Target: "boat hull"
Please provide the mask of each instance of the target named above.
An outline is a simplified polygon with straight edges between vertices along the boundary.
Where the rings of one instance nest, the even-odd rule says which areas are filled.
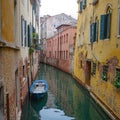
[[[30,93],[33,99],[34,98],[35,99],[39,99],[46,95],[48,91],[48,85],[46,80],[35,80],[32,84],[30,88]],[[36,87],[37,84],[37,89]],[[43,87],[43,85],[44,85],[44,86]],[[40,86],[41,86],[41,87],[40,88]],[[44,88],[44,89],[43,90],[43,88]]]

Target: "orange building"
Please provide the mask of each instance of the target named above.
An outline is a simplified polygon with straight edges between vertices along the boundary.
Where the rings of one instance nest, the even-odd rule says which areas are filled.
[[[63,24],[57,27],[57,34],[54,36],[48,39],[47,40],[46,57],[47,55],[46,63],[50,64],[57,67],[66,72],[71,73],[73,72],[73,62],[74,48],[75,42],[76,30],[76,26],[66,25],[68,24]]]

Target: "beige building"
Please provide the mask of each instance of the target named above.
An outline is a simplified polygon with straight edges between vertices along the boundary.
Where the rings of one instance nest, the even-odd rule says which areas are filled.
[[[0,120],[16,120],[20,119],[21,109],[23,103],[27,94],[30,83],[31,85],[31,80],[34,79],[36,74],[37,74],[38,64],[38,53],[34,46],[34,53],[31,54],[35,54],[32,60],[31,62],[30,60],[30,47],[32,43],[33,38],[32,33],[33,35],[33,28],[37,32],[39,32],[38,28],[39,28],[37,23],[39,22],[39,11],[35,12],[37,8],[37,10],[39,10],[40,4],[40,0],[0,0]],[[33,64],[29,63],[34,61],[36,60],[37,61]]]

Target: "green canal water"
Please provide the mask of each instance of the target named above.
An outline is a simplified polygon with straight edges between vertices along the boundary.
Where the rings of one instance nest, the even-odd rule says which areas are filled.
[[[100,107],[91,97],[86,89],[85,90],[82,86],[78,84],[72,76],[57,69],[51,66],[43,64],[40,64],[40,70],[39,68],[37,79],[46,79],[49,85],[49,90],[47,94],[40,100],[34,100],[28,95],[25,100],[22,109],[22,115],[21,119],[24,120],[111,120]]]

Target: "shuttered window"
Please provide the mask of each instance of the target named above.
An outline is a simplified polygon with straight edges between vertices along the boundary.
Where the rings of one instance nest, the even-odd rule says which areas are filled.
[[[86,8],[86,6],[87,0],[81,0],[80,3],[80,12],[81,14],[82,10]]]
[[[93,62],[91,75],[95,75],[96,73],[96,63]]]
[[[24,45],[27,46],[27,22],[28,21],[24,20]]]
[[[83,0],[83,3],[82,6],[84,10],[86,7],[86,1],[88,0]]]
[[[83,7],[83,2],[81,0],[80,5],[80,12],[82,12],[82,7],[83,9],[82,5]]]
[[[102,80],[107,81],[108,77],[108,66],[104,65],[103,67],[102,76],[101,75]]]
[[[96,23],[95,36],[95,41],[98,41],[98,31],[99,23],[97,19]]]
[[[120,37],[120,8],[119,6],[118,13],[118,34]]]
[[[30,30],[30,25],[28,25],[28,47],[30,47],[31,43]]]
[[[91,43],[97,41],[98,39],[98,21],[96,21],[96,22],[91,24],[90,27],[90,41]]]
[[[23,17],[21,15],[21,46],[23,46]]]
[[[111,13],[110,13],[108,14],[107,15],[107,36],[105,37],[110,38],[110,34],[111,26]]]
[[[110,14],[101,15],[100,28],[100,39],[102,40],[110,38],[110,34],[111,22],[111,13],[108,13]]]
[[[92,42],[95,42],[95,35],[96,23],[93,23],[92,26]]]
[[[90,42],[92,42],[92,23],[90,26]]]
[[[28,21],[24,20],[23,16],[21,16],[21,46],[25,47],[26,45],[27,47],[27,22]]]

